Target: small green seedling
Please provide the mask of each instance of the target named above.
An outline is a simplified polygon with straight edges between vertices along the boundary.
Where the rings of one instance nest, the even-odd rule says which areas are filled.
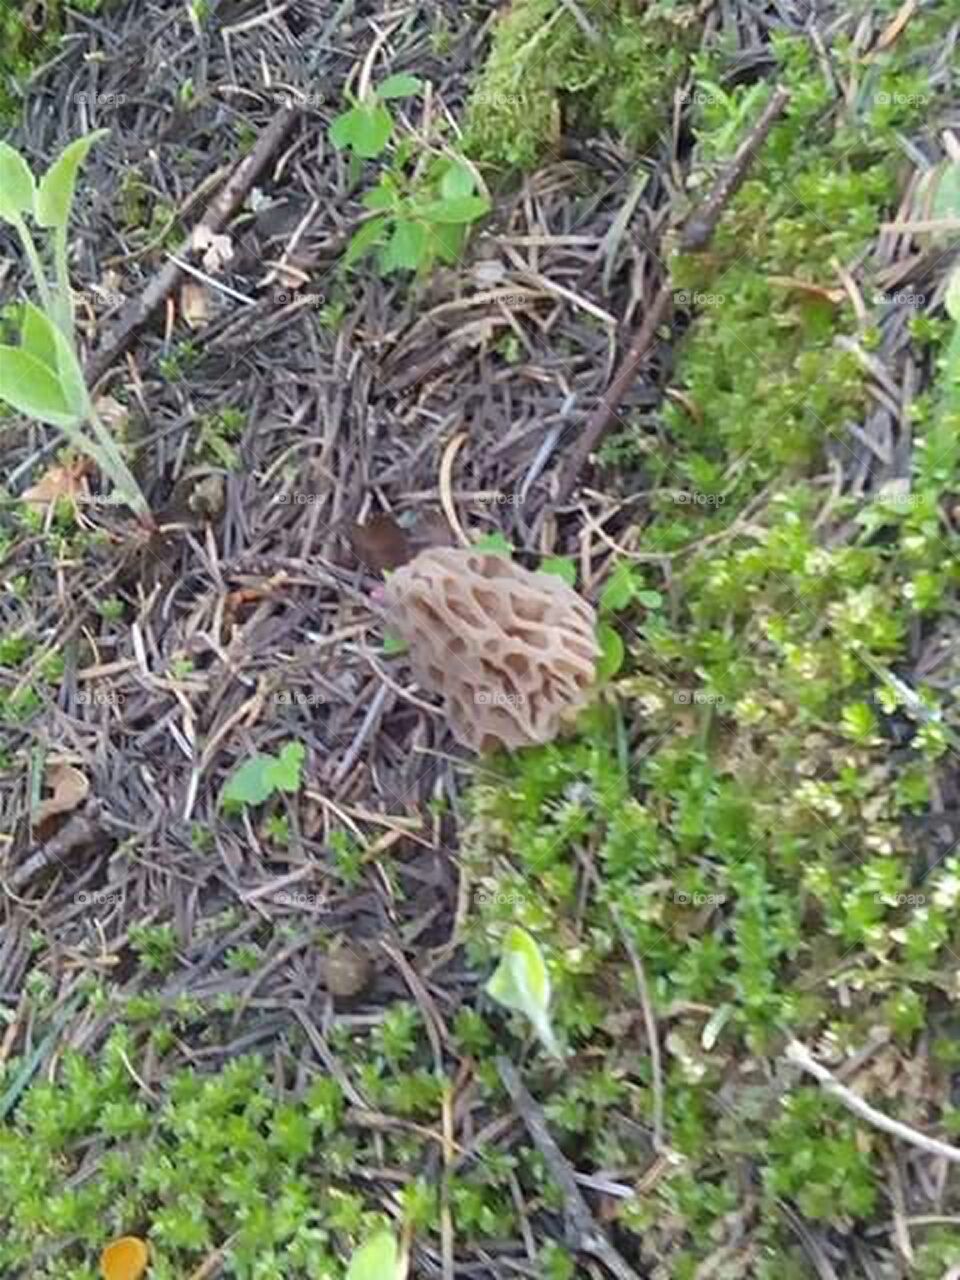
[[[500,963],[486,986],[487,993],[502,1006],[522,1013],[530,1022],[537,1036],[548,1053],[557,1058],[563,1056],[553,1031],[549,1014],[551,990],[547,968],[537,942],[524,930],[514,925],[507,933],[503,942]]]
[[[372,159],[381,154],[392,136],[394,121],[389,109],[383,105],[386,100],[412,96],[420,91],[423,83],[416,76],[400,74],[389,77],[376,88],[368,92],[359,100],[352,100],[352,106],[334,120],[329,132],[330,140],[338,150],[348,149],[360,159]]]
[[[635,602],[649,609],[658,609],[662,603],[661,593],[646,588],[642,574],[627,561],[622,561],[615,566],[604,587],[598,602],[601,616],[623,611]],[[610,623],[602,617],[597,629],[597,637],[601,652],[598,664],[598,679],[609,679],[618,673],[625,659],[625,649],[621,636]]]
[[[607,622],[600,621],[597,626],[597,639],[600,649],[600,656],[597,662],[597,678],[601,680],[609,680],[619,672],[625,659],[625,647],[619,632]]]
[[[392,170],[382,174],[378,185],[364,195],[363,204],[378,215],[363,224],[351,240],[343,264],[348,267],[376,248],[379,271],[383,274],[406,270],[425,273],[438,261],[450,264],[459,261],[472,223],[489,213],[490,201],[478,189],[474,171],[464,161],[442,156],[429,165],[422,175],[408,178],[404,170],[405,156],[401,156]]]
[[[409,646],[406,641],[394,633],[389,631],[384,631],[382,651],[384,656],[398,656],[406,652]]]
[[[499,554],[508,557],[512,557],[514,547],[504,535],[498,531],[482,535],[472,545],[472,549],[479,552]]]
[[[296,793],[301,785],[301,772],[306,750],[301,743],[291,742],[282,748],[278,756],[263,754],[254,755],[236,770],[225,785],[221,797],[221,804],[229,812],[236,812],[247,806],[259,805],[277,792]]]
[[[72,142],[56,159],[39,182],[22,156],[10,145],[0,141],[0,219],[12,225],[20,239],[42,305],[26,302],[19,307],[19,342],[15,345],[0,345],[0,397],[17,412],[59,429],[71,447],[91,458],[131,508],[146,517],[150,510],[113,437],[98,417],[85,382],[76,344],[73,300],[67,258],[67,231],[79,168],[91,147],[106,131],[96,131]],[[51,284],[26,217],[49,232],[55,279]]]
[[[576,586],[577,574],[577,565],[572,557],[548,557],[539,565],[539,571],[558,577],[572,588]]]
[[[363,1244],[353,1255],[347,1273],[346,1280],[401,1280],[401,1274],[398,1245],[395,1238],[390,1232],[385,1231],[379,1233]]]

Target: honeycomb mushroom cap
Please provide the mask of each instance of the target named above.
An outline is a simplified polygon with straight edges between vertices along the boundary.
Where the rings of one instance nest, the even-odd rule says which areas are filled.
[[[475,750],[508,749],[551,741],[574,714],[590,700],[599,650],[595,636],[594,609],[557,576],[528,570],[501,555],[457,548],[430,548],[390,575],[385,586],[388,625],[408,643],[410,664],[421,687],[442,696],[447,717],[457,740]]]

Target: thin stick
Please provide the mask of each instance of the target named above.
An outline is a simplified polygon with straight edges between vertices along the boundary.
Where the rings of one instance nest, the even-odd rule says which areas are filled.
[[[641,1280],[638,1275],[610,1243],[597,1224],[591,1211],[579,1188],[573,1172],[549,1130],[544,1114],[524,1085],[517,1070],[509,1059],[499,1057],[496,1064],[500,1078],[516,1109],[563,1195],[567,1243],[573,1249],[591,1255],[601,1262],[617,1280]]]
[[[711,242],[722,213],[741,186],[760,148],[789,101],[790,92],[782,86],[778,86],[752,128],[737,149],[727,166],[717,179],[703,206],[688,218],[681,233],[678,247],[681,253],[702,252]]]
[[[669,272],[651,301],[635,338],[598,405],[588,418],[559,480],[556,504],[561,505],[568,501],[582,469],[616,419],[618,406],[638,376],[644,361],[655,344],[657,329],[670,313],[673,289]],[[679,235],[678,248],[681,253],[701,252],[708,247],[725,208],[742,184],[757,152],[789,100],[789,93],[784,87],[778,87],[753,127],[741,143],[701,207],[688,217]]]
[[[665,1150],[664,1133],[665,1092],[658,1032],[649,987],[641,958],[625,929],[618,913],[614,908],[613,914],[632,965],[637,983],[649,1049],[653,1092],[653,1146],[658,1155]]]
[[[252,150],[241,160],[194,230],[188,242],[188,252],[192,253],[199,232],[220,233],[240,208],[249,191],[299,113],[295,104],[288,103],[283,106],[260,136]],[[112,365],[130,348],[137,334],[181,282],[185,273],[182,263],[169,259],[154,276],[141,294],[126,305],[113,331],[99,351],[88,360],[85,372],[88,386],[92,388]]]
[[[846,1107],[874,1127],[934,1155],[940,1156],[954,1163],[960,1163],[960,1149],[940,1140],[925,1135],[905,1124],[886,1115],[873,1107],[845,1085],[841,1084],[829,1069],[817,1062],[805,1047],[798,1040],[789,1040],[786,1050],[786,1058],[814,1076],[827,1092],[834,1096]]]

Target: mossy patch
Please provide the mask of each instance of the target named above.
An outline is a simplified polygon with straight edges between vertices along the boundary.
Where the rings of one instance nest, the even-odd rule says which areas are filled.
[[[8,127],[14,123],[21,104],[22,87],[31,73],[52,55],[65,28],[67,10],[71,8],[83,13],[95,14],[106,9],[115,0],[74,0],[68,5],[62,0],[44,0],[44,4],[25,0],[19,4],[4,5],[0,10],[0,129]]]
[[[578,5],[579,18],[559,0],[521,0],[506,8],[495,27],[490,52],[470,99],[463,149],[474,159],[504,171],[528,169],[557,148],[561,138],[582,129],[608,128],[639,149],[653,141],[668,119],[673,91],[699,35],[692,8],[661,5],[641,6],[622,0],[612,5],[602,0],[588,0]]]

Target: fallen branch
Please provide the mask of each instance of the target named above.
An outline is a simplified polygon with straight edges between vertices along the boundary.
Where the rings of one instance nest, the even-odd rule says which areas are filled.
[[[955,1163],[960,1163],[960,1149],[938,1139],[932,1138],[877,1110],[849,1088],[839,1082],[830,1070],[817,1061],[798,1040],[789,1040],[786,1050],[786,1058],[815,1077],[824,1089],[851,1111],[875,1128],[925,1151]]]
[[[281,108],[260,136],[252,149],[239,163],[192,232],[184,256],[190,258],[199,239],[221,232],[240,208],[255,182],[298,114],[297,105],[288,103]],[[185,273],[182,263],[170,259],[154,276],[140,295],[126,304],[114,328],[107,336],[103,345],[88,361],[85,370],[88,386],[94,387],[107,371],[131,346],[137,334],[181,282]]]
[[[580,1190],[573,1172],[549,1130],[544,1114],[523,1083],[517,1070],[509,1059],[497,1058],[497,1070],[515,1108],[563,1195],[566,1242],[571,1249],[591,1255],[604,1265],[617,1280],[640,1280],[639,1276],[616,1250],[601,1230]]]
[[[667,317],[672,303],[673,287],[668,273],[647,309],[635,338],[599,403],[589,417],[560,477],[556,502],[559,506],[569,499],[581,470],[617,417],[617,408],[638,375],[643,364],[656,342],[656,331]],[[677,248],[680,253],[702,252],[709,246],[723,211],[741,186],[758,151],[789,100],[789,91],[778,86],[756,122],[739,146],[702,205],[687,218],[679,234]]]

